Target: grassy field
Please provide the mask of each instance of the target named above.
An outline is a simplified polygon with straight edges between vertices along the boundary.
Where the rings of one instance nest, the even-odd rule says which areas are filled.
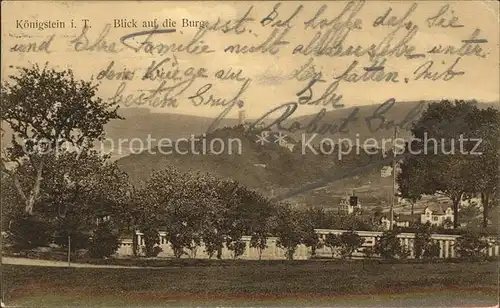
[[[5,303],[9,306],[36,307],[86,306],[91,307],[134,306],[138,307],[157,306],[253,306],[257,305],[264,306],[366,306],[394,307],[409,306],[417,307],[430,306],[464,306],[475,307],[496,305],[498,293],[497,284],[497,264],[493,262],[473,263],[401,264],[387,264],[352,262],[338,263],[334,262],[308,261],[290,265],[285,262],[273,263],[239,263],[234,265],[173,267],[152,269],[55,268],[4,265],[2,272],[2,285]]]

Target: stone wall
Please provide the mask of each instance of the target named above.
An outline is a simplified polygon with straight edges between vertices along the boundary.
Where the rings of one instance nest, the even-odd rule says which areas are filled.
[[[440,244],[440,258],[451,258],[456,257],[455,242],[459,235],[451,235],[433,234],[432,239]],[[277,238],[271,236],[267,241],[268,247],[262,253],[262,259],[271,260],[275,260],[286,259],[285,251],[276,245]],[[353,258],[364,258],[363,248],[368,247],[373,247],[377,237],[382,236],[382,232],[372,231],[357,231],[358,234],[365,239],[364,245],[353,254]],[[246,243],[246,249],[242,256],[238,257],[240,259],[259,260],[259,254],[258,249],[250,247],[250,236],[245,236],[241,239]],[[160,232],[160,246],[163,251],[157,256],[161,258],[168,258],[174,256],[173,251],[166,239],[166,233]],[[410,258],[414,258],[414,252],[413,245],[415,234],[411,233],[402,233],[398,235],[402,244],[410,250]],[[118,256],[133,256],[132,239],[124,239],[121,244],[117,252]],[[294,259],[299,260],[307,259],[311,258],[311,249],[303,245],[299,245],[294,255]],[[203,259],[208,257],[202,244],[195,252],[186,251],[188,254],[183,257],[187,258],[191,257]],[[499,244],[493,239],[491,239],[488,251],[488,256],[499,256]],[[323,240],[327,234],[341,234],[346,230],[316,229],[316,231]],[[332,257],[331,251],[327,246],[316,250],[316,257]],[[233,253],[224,247],[222,254],[222,259],[233,259]],[[141,233],[137,232],[140,253],[144,252],[144,241]]]

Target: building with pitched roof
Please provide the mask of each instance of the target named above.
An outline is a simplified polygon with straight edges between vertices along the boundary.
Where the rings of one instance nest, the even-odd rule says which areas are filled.
[[[347,195],[341,199],[338,209],[340,215],[350,215],[355,213],[360,213],[361,211],[361,204],[359,198],[353,194],[351,196]]]
[[[414,223],[418,221],[420,217],[416,214],[412,215],[406,214],[399,214],[395,213],[394,215],[393,226],[398,227],[405,228],[411,227]],[[390,228],[390,219],[386,216],[388,215],[385,215],[381,217],[380,222],[380,226],[381,224],[383,230],[389,230]]]
[[[435,204],[429,205],[424,209],[424,213],[421,214],[420,221],[422,224],[429,223],[432,225],[441,226],[446,226],[445,223],[447,220],[453,223],[454,219],[454,212],[450,203],[437,203]],[[450,224],[448,224],[448,227],[451,227]]]

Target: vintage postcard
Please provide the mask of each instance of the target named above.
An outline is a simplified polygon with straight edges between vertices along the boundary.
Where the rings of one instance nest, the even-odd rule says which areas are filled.
[[[162,307],[166,306],[251,307],[498,307],[498,282],[500,185],[500,121],[499,2],[490,1],[2,1],[0,122],[1,126],[1,307]]]

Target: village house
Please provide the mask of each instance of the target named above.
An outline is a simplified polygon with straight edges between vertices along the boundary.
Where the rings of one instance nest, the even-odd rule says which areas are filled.
[[[427,206],[424,211],[421,215],[420,221],[422,224],[429,223],[436,226],[444,226],[449,228],[453,228],[452,224],[454,220],[454,213],[450,203],[447,202],[443,203],[439,203]],[[451,223],[445,224],[448,220]]]
[[[418,216],[416,215],[398,214],[394,214],[393,226],[403,228],[405,228],[409,227],[418,220]],[[380,225],[381,225],[383,230],[389,230],[390,228],[390,219],[386,216],[385,215],[381,217],[380,221]]]
[[[350,215],[355,213],[356,211],[357,213],[361,212],[361,204],[359,198],[353,194],[352,196],[347,195],[341,199],[338,209],[340,215]]]

